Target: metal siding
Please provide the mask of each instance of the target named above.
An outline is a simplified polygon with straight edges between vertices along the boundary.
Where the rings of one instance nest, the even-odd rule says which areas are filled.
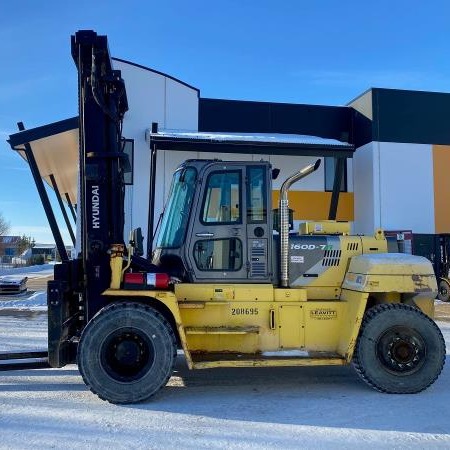
[[[196,130],[198,110],[198,91],[187,85],[178,82],[161,74],[133,64],[115,60],[115,68],[121,70],[126,86],[130,110],[125,117],[123,128],[123,136],[134,140],[134,184],[131,192],[127,192],[126,205],[128,216],[125,226],[127,234],[131,228],[141,227],[145,237],[147,234],[149,192],[150,154],[144,131],[149,128],[152,122],[157,122],[162,129],[169,123],[171,127],[180,128],[192,127],[192,131]],[[158,179],[155,203],[155,218],[157,222],[159,214],[162,210],[164,198],[171,180],[171,174],[166,174],[163,152],[159,152],[157,162],[157,169]],[[144,248],[148,245],[144,239]]]
[[[280,133],[305,134],[341,140],[352,143],[352,109],[346,107],[274,103],[212,99],[200,99],[199,108],[199,131],[237,132]]]
[[[374,133],[373,140],[384,142],[435,144],[450,144],[450,128],[447,121],[450,116],[450,93],[426,92],[375,88],[373,92]]]
[[[450,164],[450,146],[445,146],[435,145],[432,150],[433,154],[434,190],[435,233],[450,233],[450,213],[449,209],[450,193],[450,178],[449,174]]]
[[[177,129],[182,130],[197,131],[198,121],[198,92],[192,89],[187,89],[185,86],[170,79],[166,79],[166,86],[165,125],[167,129]]]
[[[434,192],[432,146],[423,144],[389,143],[382,142],[374,144],[379,146],[379,178],[381,227],[385,229],[410,229],[415,233],[433,233],[435,229],[434,218]]]
[[[378,191],[375,187],[375,172],[374,161],[375,157],[373,143],[369,143],[356,150],[353,160],[353,168],[352,172],[354,196],[354,213],[355,217],[354,230],[355,233],[372,234],[375,227],[375,210],[376,198],[378,195]]]

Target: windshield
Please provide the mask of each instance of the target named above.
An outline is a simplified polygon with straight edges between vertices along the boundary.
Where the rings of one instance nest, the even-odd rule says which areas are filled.
[[[196,175],[196,170],[193,168],[187,168],[176,171],[174,175],[169,195],[164,212],[159,233],[157,238],[156,247],[160,248],[175,247],[180,247],[184,240],[189,217],[189,213],[191,209],[193,196],[195,187]]]

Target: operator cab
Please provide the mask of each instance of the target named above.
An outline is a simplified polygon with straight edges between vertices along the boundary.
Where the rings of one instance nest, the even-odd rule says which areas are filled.
[[[250,283],[272,283],[271,256],[272,245],[271,182],[271,165],[267,162],[238,162],[202,160],[188,160],[179,167],[174,174],[170,191],[159,228],[152,259],[152,263],[171,275],[190,282],[208,282],[222,280],[229,282]]]

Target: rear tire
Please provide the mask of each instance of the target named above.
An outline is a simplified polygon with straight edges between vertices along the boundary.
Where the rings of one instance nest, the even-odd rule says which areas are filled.
[[[102,399],[117,404],[133,403],[143,401],[150,397],[166,384],[172,373],[176,355],[176,340],[172,328],[163,316],[148,306],[136,303],[116,303],[108,306],[99,312],[88,324],[83,331],[78,348],[78,366],[84,381],[89,388]]]
[[[384,304],[375,306],[367,311],[356,346],[353,364],[359,376],[368,384],[379,391],[393,394],[417,393],[429,387],[437,378],[441,372],[445,361],[445,344],[441,331],[435,323],[418,309],[404,304]]]
[[[441,279],[439,283],[438,292],[438,299],[441,301],[446,302],[450,301],[450,284],[449,280]]]

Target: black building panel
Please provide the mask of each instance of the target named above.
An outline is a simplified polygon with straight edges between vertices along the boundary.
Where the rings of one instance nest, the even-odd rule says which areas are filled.
[[[262,133],[267,133],[272,132],[271,119],[270,103],[243,101],[212,99],[199,98],[199,131],[224,132],[232,132],[243,133],[247,132]]]
[[[373,111],[374,117],[373,140],[381,142],[391,142],[437,144],[450,145],[450,93],[441,93],[373,88]]]
[[[352,140],[351,131],[351,109],[347,107],[325,106],[314,105],[274,103],[270,105],[272,122],[272,128],[271,132],[301,134],[317,136],[348,142]]]
[[[277,103],[228,100],[199,98],[199,131],[224,132],[229,132],[301,134],[317,136],[324,138],[335,139],[353,144],[354,137],[353,128],[353,109],[348,107]]]
[[[352,125],[353,143],[356,149],[374,140],[373,135],[373,122],[368,118],[351,107],[352,111]]]

